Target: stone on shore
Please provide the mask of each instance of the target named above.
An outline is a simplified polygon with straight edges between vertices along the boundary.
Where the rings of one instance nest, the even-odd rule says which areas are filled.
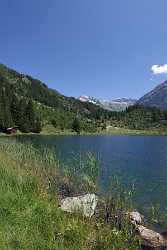
[[[149,247],[153,249],[160,249],[166,247],[167,247],[167,239],[161,234],[147,228],[141,225],[138,225],[137,228],[138,233],[142,241],[142,245]]]
[[[137,211],[131,211],[133,212],[128,212],[127,214],[129,217],[132,223],[132,224],[137,225],[142,225],[144,222],[144,216]]]
[[[87,217],[91,217],[95,212],[96,207],[97,205],[98,199],[96,195],[94,194],[85,194],[87,195],[83,195],[74,197],[68,197],[64,199],[61,200],[60,208],[64,211],[69,212],[79,212],[83,214],[83,215]]]

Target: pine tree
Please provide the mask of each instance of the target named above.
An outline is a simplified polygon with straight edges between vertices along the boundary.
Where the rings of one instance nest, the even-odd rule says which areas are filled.
[[[15,118],[16,124],[19,128],[20,131],[24,133],[26,133],[30,132],[29,119],[27,117],[26,113],[27,103],[25,99],[23,97],[19,102],[19,106],[17,110],[16,108]]]
[[[22,106],[21,102],[20,102],[16,96],[17,95],[13,95],[11,103],[10,111],[11,110],[12,117],[14,124],[14,125],[19,126],[19,122],[22,116],[21,108]]]
[[[31,132],[36,133],[40,133],[42,129],[42,125],[40,119],[38,118],[34,121],[33,126],[33,127],[31,131]]]
[[[5,87],[4,87],[0,89],[0,125],[1,129],[5,129],[9,127],[13,126],[13,122],[10,108],[10,91],[8,95],[7,96],[6,91]]]
[[[35,123],[35,114],[32,100],[29,100],[25,110],[25,113],[24,114],[26,118],[28,126],[29,126],[30,131],[32,131],[34,127]]]
[[[79,119],[76,117],[73,121],[72,126],[72,130],[78,133],[79,135],[81,131],[81,127]]]

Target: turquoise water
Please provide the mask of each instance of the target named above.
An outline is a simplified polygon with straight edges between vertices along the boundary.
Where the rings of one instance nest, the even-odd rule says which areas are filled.
[[[101,180],[100,184],[103,190],[107,190],[109,186],[110,177],[115,174],[119,175],[125,184],[134,183],[136,192],[135,199],[140,211],[146,211],[150,208],[150,204],[159,205],[161,210],[165,213],[167,212],[167,137],[163,136],[23,136],[17,140],[30,141],[37,147],[42,146],[47,146],[53,149],[59,158],[66,163],[75,155],[82,153],[83,154],[89,151],[95,154],[99,158],[102,169]]]

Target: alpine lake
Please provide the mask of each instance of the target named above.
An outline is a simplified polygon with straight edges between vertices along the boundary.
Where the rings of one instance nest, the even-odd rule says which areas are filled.
[[[49,136],[41,135],[30,135],[26,136],[20,136],[12,137],[12,139],[23,142],[31,142],[36,148],[47,147],[54,151],[58,159],[66,165],[74,164],[73,159],[88,152],[90,152],[95,155],[99,162],[101,170],[100,174],[99,187],[103,192],[107,192],[110,188],[111,176],[118,176],[127,187],[132,186],[134,187],[134,202],[137,209],[146,215],[149,215],[151,208],[153,213],[160,213],[164,215],[164,220],[167,220],[167,136],[122,136],[117,135],[81,136],[67,136],[47,135]]]

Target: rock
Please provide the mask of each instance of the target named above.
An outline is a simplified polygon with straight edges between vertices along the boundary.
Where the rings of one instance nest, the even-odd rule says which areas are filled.
[[[167,241],[166,237],[165,237],[161,234],[147,228],[141,225],[138,225],[136,228],[140,237],[142,242],[141,242],[143,246],[152,248],[153,249],[162,249],[160,248],[165,249],[167,246]]]
[[[32,83],[31,82],[25,75],[23,78],[22,76],[22,81],[28,84]]]
[[[136,211],[131,211],[133,212],[128,212],[127,214],[133,225],[134,225],[137,232],[141,241],[142,247],[143,250],[167,250],[167,236],[166,232],[161,234],[152,230],[148,229],[147,227],[143,226],[144,222],[144,216],[140,214],[140,213]]]
[[[142,225],[144,222],[144,216],[137,211],[131,211],[133,212],[128,212],[127,214],[129,217],[132,223],[132,224],[137,225]]]
[[[64,199],[61,200],[61,204],[60,208],[64,211],[69,212],[81,212],[84,216],[89,217],[91,217],[94,213],[97,205],[98,199],[96,195],[94,194],[88,194],[84,195],[75,197],[68,197]]]

